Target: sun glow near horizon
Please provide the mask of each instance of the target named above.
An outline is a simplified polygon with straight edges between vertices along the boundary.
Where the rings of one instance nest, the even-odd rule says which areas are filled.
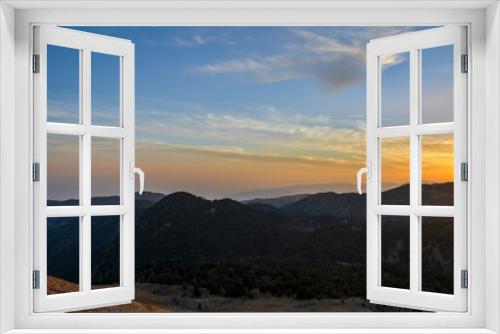
[[[166,193],[182,190],[209,198],[220,198],[251,190],[298,186],[331,185],[332,191],[355,191],[355,172],[365,164],[365,45],[368,40],[415,29],[404,27],[144,27],[83,27],[78,29],[130,39],[136,44],[136,162],[146,173],[146,189]],[[453,180],[453,138],[436,137],[423,139],[422,178],[425,182],[448,182]],[[53,147],[49,164],[49,179],[55,180],[47,195],[52,199],[65,199],[73,193],[78,194],[78,180],[70,183],[78,158],[69,153],[69,142],[63,140]],[[111,176],[117,149],[113,146],[100,145],[93,164],[94,195],[113,195],[116,191],[116,180]],[[51,86],[54,91],[49,94],[49,114],[62,118],[76,111],[69,107],[69,101],[75,98],[60,79]],[[393,166],[386,184],[392,186],[408,183],[408,170],[401,156],[401,147],[395,146],[383,156]],[[116,92],[101,87],[93,112],[99,119],[106,119]],[[74,65],[55,55],[52,59],[54,68]],[[396,85],[405,77],[395,72],[392,79]],[[398,57],[395,65],[405,60]]]

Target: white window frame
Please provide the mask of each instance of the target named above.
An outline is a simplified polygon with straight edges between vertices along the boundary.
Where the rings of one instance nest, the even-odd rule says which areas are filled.
[[[130,303],[135,297],[134,212],[134,174],[132,170],[135,158],[134,57],[134,44],[127,40],[52,26],[35,26],[34,31],[33,53],[39,55],[39,71],[33,75],[34,99],[34,131],[34,161],[39,164],[39,181],[33,184],[33,194],[34,222],[33,231],[34,247],[33,268],[39,272],[39,288],[33,290],[35,312],[58,311],[72,311],[97,307]],[[79,291],[61,294],[47,295],[47,220],[54,217],[79,217]],[[47,72],[48,45],[70,48],[79,53],[79,92],[80,100],[78,124],[57,123],[47,121]],[[71,135],[79,139],[79,206],[47,206],[47,149],[47,137],[52,134],[61,135]],[[92,290],[91,257],[91,241],[92,217],[98,216],[119,216],[119,286]],[[115,126],[106,126],[94,125],[92,121],[91,62],[93,51],[119,58],[119,124]],[[119,141],[119,193],[120,203],[116,205],[91,205],[92,163],[92,141],[96,138],[110,138]]]
[[[461,163],[467,163],[467,89],[468,73],[462,73],[462,56],[467,54],[467,28],[463,26],[447,26],[380,38],[369,42],[367,48],[367,159],[369,171],[367,181],[367,298],[372,302],[396,306],[426,310],[443,310],[463,312],[467,309],[467,289],[462,286],[462,271],[467,269],[467,181],[461,180]],[[453,294],[446,294],[422,291],[422,255],[421,217],[451,217],[453,221]],[[446,45],[453,45],[453,120],[449,122],[423,124],[421,120],[422,114],[422,71],[421,50],[438,47]],[[421,204],[421,135],[451,134],[453,138],[454,206],[433,206]],[[382,216],[405,216],[409,218],[409,249],[410,254],[409,290],[383,286],[381,282],[382,272]],[[381,104],[382,71],[380,61],[381,57],[403,53],[409,53],[409,124],[398,126],[383,126]],[[408,205],[385,205],[381,202],[382,186],[382,157],[381,148],[384,138],[407,138],[409,142],[409,178],[410,192]]]
[[[0,332],[13,330],[17,333],[57,332],[74,333],[111,333],[111,329],[128,329],[128,333],[148,332],[155,328],[168,332],[188,332],[222,333],[342,333],[500,333],[500,229],[497,223],[500,219],[499,136],[500,82],[500,11],[496,1],[435,0],[431,1],[286,1],[190,1],[181,2],[171,1],[76,1],[72,2],[11,0],[0,3],[0,182]],[[468,24],[470,28],[471,84],[469,91],[469,112],[470,193],[468,205],[469,225],[468,256],[471,261],[467,313],[403,314],[332,313],[224,314],[37,314],[32,313],[31,264],[32,237],[31,168],[32,114],[30,61],[32,28],[34,24],[85,25],[356,25],[405,25]]]

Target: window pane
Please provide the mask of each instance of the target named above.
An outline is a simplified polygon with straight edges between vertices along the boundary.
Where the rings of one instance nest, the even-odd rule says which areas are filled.
[[[91,61],[92,65],[92,90],[92,124],[96,125],[115,126],[120,126],[120,57],[93,52]]]
[[[47,294],[56,294],[79,291],[79,217],[60,217],[56,218],[47,218]]]
[[[410,285],[410,218],[407,216],[381,216],[381,237],[382,259],[382,265],[381,286],[408,289]]]
[[[453,121],[454,94],[453,93],[454,88],[453,79],[453,45],[439,47],[421,50],[422,96],[422,123],[450,122]]]
[[[422,217],[422,290],[432,292],[452,294],[454,286],[453,281],[453,248],[454,244],[453,229],[454,227],[453,218],[449,217]]]
[[[120,216],[96,216],[92,217],[91,234],[91,255],[92,289],[97,289],[120,286]]]
[[[54,134],[47,134],[47,206],[56,206],[79,205],[79,137],[75,136]]]
[[[400,137],[396,138],[381,138],[381,187],[382,191],[381,198],[381,204],[386,205],[409,205],[409,196],[410,160],[410,142],[409,137]]]
[[[410,104],[409,100],[410,92],[409,61],[409,52],[392,54],[379,57],[381,76],[381,126],[390,126],[409,125]]]
[[[421,136],[421,159],[422,169],[421,173],[422,181],[422,205],[433,205],[454,206],[454,147],[452,134],[444,134],[442,135],[431,135]]]
[[[74,123],[79,123],[79,56],[80,50],[50,45],[47,45],[47,118],[48,122]]]
[[[92,137],[92,199],[91,201],[92,205],[120,205],[120,177],[121,173],[120,168],[120,139],[110,138],[102,138]]]

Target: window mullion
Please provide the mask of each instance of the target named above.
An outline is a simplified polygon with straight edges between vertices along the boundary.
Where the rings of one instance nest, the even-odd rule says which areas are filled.
[[[87,131],[91,123],[91,53],[89,49],[84,49],[82,55],[82,63],[81,88],[82,104],[81,111],[82,123],[86,131],[82,137],[81,153],[81,161],[80,184],[82,195],[82,202],[85,212],[81,220],[82,223],[80,237],[81,281],[82,288],[85,293],[91,291],[91,218],[89,210],[91,203],[91,137],[89,132]]]
[[[82,204],[84,208],[89,208],[91,201],[91,137],[88,130],[91,123],[91,52],[87,49],[83,50],[82,72],[81,81],[82,111],[82,124],[85,130],[82,137],[81,160],[81,165],[82,167],[80,177],[82,196]]]
[[[410,50],[410,126],[411,130],[410,137],[410,290],[415,293],[419,290],[421,271],[421,260],[420,227],[420,218],[416,215],[415,210],[420,201],[420,151],[419,138],[416,130],[419,124],[420,88],[420,78],[419,53],[417,49]]]

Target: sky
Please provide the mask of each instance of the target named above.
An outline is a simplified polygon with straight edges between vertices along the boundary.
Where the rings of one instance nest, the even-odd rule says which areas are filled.
[[[136,46],[136,164],[146,172],[146,189],[166,193],[186,191],[209,198],[256,196],[271,191],[275,194],[295,192],[334,191],[354,191],[355,173],[365,162],[366,67],[366,43],[372,39],[419,29],[404,27],[80,27],[76,29],[133,40]],[[78,122],[78,53],[74,50],[48,46],[48,122]],[[450,46],[423,51],[422,57],[422,122],[452,121]],[[92,53],[92,123],[100,125],[119,125],[119,62],[117,57]],[[384,58],[382,66],[382,126],[399,125],[408,123],[408,55],[400,54]],[[78,155],[68,152],[75,149],[75,141],[53,135],[49,140],[49,199],[74,198],[78,197]],[[118,145],[96,139],[93,149],[93,196],[117,194]],[[449,154],[452,137],[428,138],[426,168],[437,172],[426,174],[427,182],[441,182],[450,180]],[[397,167],[383,180],[388,187],[407,182],[401,146],[393,145],[393,155],[387,154],[385,158]]]

